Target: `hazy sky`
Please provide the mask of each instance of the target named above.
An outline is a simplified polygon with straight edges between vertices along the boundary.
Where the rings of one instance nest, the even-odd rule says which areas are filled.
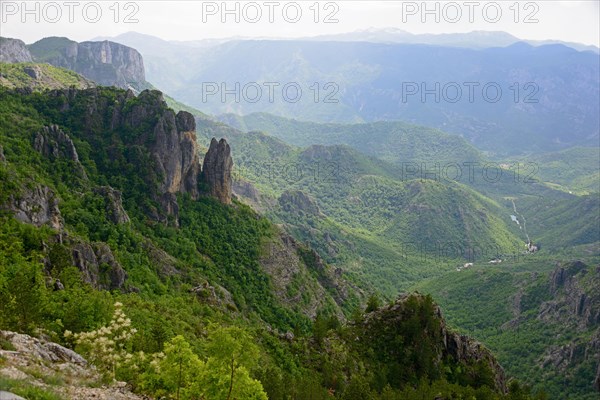
[[[0,35],[19,38],[30,43],[47,36],[65,36],[78,41],[88,40],[98,36],[113,36],[130,31],[154,35],[169,40],[195,40],[230,36],[273,37],[297,37],[346,32],[371,28],[396,28],[415,33],[440,33],[467,32],[475,30],[505,31],[524,39],[553,39],[600,45],[599,0],[581,1],[416,1],[321,1],[315,6],[316,1],[227,1],[225,5],[223,1],[74,1],[26,1],[27,13],[22,5],[23,1],[0,0]]]

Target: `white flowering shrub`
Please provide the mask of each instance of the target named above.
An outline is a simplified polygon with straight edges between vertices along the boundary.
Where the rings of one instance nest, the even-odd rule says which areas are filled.
[[[64,335],[66,339],[71,339],[78,345],[78,350],[86,356],[89,362],[97,366],[103,373],[107,377],[114,379],[117,368],[125,366],[129,369],[135,369],[137,362],[145,358],[143,353],[136,354],[135,356],[127,351],[127,347],[137,330],[131,326],[131,321],[122,310],[123,304],[117,301],[114,305],[115,310],[112,318],[109,324],[91,332],[73,333],[69,331],[65,331]]]

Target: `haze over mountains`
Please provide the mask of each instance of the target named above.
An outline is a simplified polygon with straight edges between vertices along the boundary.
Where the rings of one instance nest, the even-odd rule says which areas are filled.
[[[193,379],[207,379],[211,370],[228,377],[227,362],[215,370],[205,343],[215,324],[252,331],[263,365],[248,364],[241,377],[262,382],[267,398],[279,398],[404,399],[452,396],[513,400],[534,398],[525,390],[508,384],[492,353],[459,333],[473,334],[495,353],[510,375],[530,385],[538,398],[595,400],[600,384],[600,266],[599,58],[593,51],[579,51],[561,44],[532,46],[501,33],[411,37],[398,30],[360,32],[361,42],[351,35],[297,40],[247,40],[176,43],[132,33],[110,41],[77,43],[65,38],[46,38],[28,46],[17,40],[1,38],[0,89],[0,161],[2,222],[0,261],[11,259],[11,268],[0,265],[0,288],[20,288],[36,281],[51,316],[22,314],[7,301],[1,302],[0,327],[28,329],[44,325],[63,345],[62,329],[95,329],[105,316],[72,305],[92,299],[98,303],[122,299],[143,331],[138,350],[174,349],[166,340],[182,333],[207,363]],[[298,82],[305,86],[305,102],[235,101],[218,93],[203,102],[201,88],[214,81],[234,87],[236,82]],[[404,103],[403,83],[422,82],[429,88],[444,82],[497,83],[504,91],[500,101],[433,101],[435,95],[414,94]],[[144,374],[120,374],[139,390],[160,395],[163,383],[148,369]],[[314,101],[310,86],[336,82],[338,104]],[[395,296],[417,288],[442,302],[453,325],[448,331],[439,309],[425,296]],[[87,326],[71,316],[72,309],[85,317]],[[166,98],[153,87],[161,88],[181,102]],[[509,87],[518,82],[519,102]],[[161,366],[173,369],[168,356]],[[377,295],[391,303],[378,305]],[[539,102],[523,101],[530,94]]]
[[[473,33],[458,37],[455,45],[446,45],[456,36],[440,36],[429,44],[401,43],[397,41],[350,41],[354,36],[340,41],[335,37],[324,40],[237,40],[197,47],[182,43],[171,43],[131,32],[113,39],[139,48],[148,66],[148,79],[158,87],[183,102],[214,114],[230,112],[244,115],[254,112],[263,112],[317,122],[367,122],[381,120],[399,120],[433,127],[462,136],[483,150],[501,155],[556,150],[576,145],[593,146],[599,139],[597,110],[600,104],[598,54],[588,51],[580,52],[560,44],[536,46],[514,41],[501,34]],[[295,84],[290,93],[294,101],[288,101],[283,89],[288,84]],[[267,81],[277,83],[273,97],[266,86]],[[459,45],[462,40],[478,42],[480,46]],[[510,44],[506,47],[495,47],[496,43]],[[296,96],[296,86],[300,87],[302,95]]]

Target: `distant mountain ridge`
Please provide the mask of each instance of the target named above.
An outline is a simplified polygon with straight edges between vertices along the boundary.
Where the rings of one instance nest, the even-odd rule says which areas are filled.
[[[595,146],[600,136],[598,110],[600,106],[600,64],[596,53],[581,52],[560,44],[534,46],[521,42],[509,46],[478,49],[437,45],[348,41],[294,40],[238,40],[205,47],[168,42],[155,38],[131,33],[122,37],[132,44],[137,42],[148,66],[148,79],[161,89],[183,102],[213,114],[233,113],[241,115],[262,112],[309,121],[350,123],[395,120],[433,127],[462,136],[480,149],[500,155],[555,151],[574,146]],[[242,96],[222,95],[222,87],[240,92],[243,86],[252,83],[274,82],[279,84],[275,99],[271,101],[264,88],[257,101],[248,101]],[[289,83],[298,84],[304,93],[298,102],[290,102],[280,95],[283,86]],[[217,86],[217,94],[207,96],[207,82]],[[581,73],[571,74],[575,68]],[[315,82],[320,91],[315,93]],[[458,98],[453,97],[460,88]],[[474,83],[471,88],[464,85]]]

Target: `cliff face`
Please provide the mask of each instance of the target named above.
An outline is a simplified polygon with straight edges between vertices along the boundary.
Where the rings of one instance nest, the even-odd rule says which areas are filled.
[[[70,69],[101,85],[140,90],[147,87],[143,59],[140,53],[135,49],[116,43],[107,41],[99,42],[85,42],[79,43],[63,38],[50,38],[43,39],[28,47],[36,61],[48,63],[55,66]]]
[[[33,62],[33,58],[31,54],[23,41],[16,39],[4,38],[0,37],[0,62],[11,63]]]
[[[222,204],[230,204],[232,195],[232,184],[231,173],[233,166],[230,147],[226,140],[222,138],[219,142],[213,137],[208,151],[204,159],[201,178],[206,187],[208,194],[218,199]]]

